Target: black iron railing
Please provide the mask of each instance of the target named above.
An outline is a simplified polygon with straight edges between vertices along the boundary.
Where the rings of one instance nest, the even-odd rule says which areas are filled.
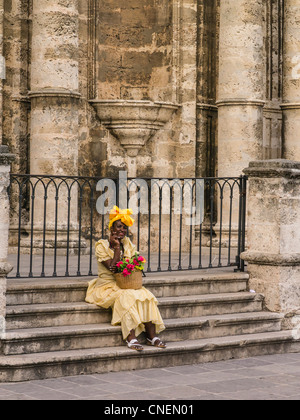
[[[147,260],[145,272],[176,271],[232,267],[244,271],[244,265],[239,256],[245,247],[246,201],[246,177],[228,178],[160,179],[154,178],[135,179],[126,177],[125,172],[117,179],[103,179],[88,177],[21,175],[11,175],[11,184],[9,190],[11,206],[10,249],[9,259],[14,268],[10,278],[31,277],[97,276],[97,263],[94,256],[95,243],[101,238],[108,237],[109,209],[115,204],[121,207],[131,207],[134,212],[135,223],[128,233],[140,252]]]

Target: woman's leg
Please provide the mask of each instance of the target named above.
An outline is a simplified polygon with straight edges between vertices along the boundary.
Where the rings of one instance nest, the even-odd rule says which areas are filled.
[[[147,338],[151,340],[155,337],[156,333],[155,325],[151,322],[148,322],[144,324],[145,326]]]
[[[152,345],[158,347],[162,348],[166,348],[166,346],[159,337],[157,337],[156,333],[156,329],[155,324],[151,323],[153,322],[149,322],[144,324],[145,326],[147,338],[148,342],[151,342]],[[153,340],[156,336],[156,339],[153,344]]]
[[[147,341],[152,345],[156,347],[162,348],[166,348],[166,346],[164,342],[156,335],[156,329],[155,325],[151,322],[148,322],[144,324],[146,329]],[[135,329],[131,330],[129,335],[127,338],[127,342],[131,349],[133,349],[139,351],[143,350],[143,347],[138,341],[135,334]],[[131,344],[130,344],[133,340],[137,340]],[[153,342],[154,337],[155,338],[157,339]]]
[[[143,346],[140,344],[139,343],[137,339],[135,333],[135,329],[131,330],[129,336],[127,337],[127,341],[128,347],[134,350],[141,351],[143,350]],[[137,341],[134,341],[135,339]],[[133,340],[133,343],[130,342],[132,342]]]

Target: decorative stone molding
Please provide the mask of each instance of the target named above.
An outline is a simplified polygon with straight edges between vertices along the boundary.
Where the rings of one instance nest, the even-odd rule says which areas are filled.
[[[216,112],[218,111],[218,107],[216,105],[205,103],[197,103],[197,109],[202,110],[208,111],[212,111]]]
[[[258,263],[261,265],[288,266],[300,265],[300,254],[288,255],[290,254],[283,255],[263,253],[261,252],[254,252],[246,251],[241,254],[241,258],[248,261],[248,263],[254,263],[252,264]]]
[[[128,156],[132,157],[136,157],[141,149],[145,146],[146,142],[170,120],[172,115],[179,107],[178,105],[162,102],[141,101],[127,100],[91,100],[90,102],[96,110],[99,118],[102,123],[116,138],[120,140],[121,145],[126,149]]]
[[[300,103],[285,103],[281,104],[281,106],[282,110],[283,110],[300,109]]]
[[[283,177],[291,179],[294,178],[300,178],[300,162],[296,162],[283,159],[275,159],[266,161],[264,160],[254,161],[249,163],[249,167],[244,170],[244,173],[248,176],[252,177],[267,178],[278,178]]]
[[[30,91],[28,95],[30,99],[43,97],[52,98],[71,98],[80,99],[82,95],[78,92],[72,91],[65,89],[41,89],[43,90]]]
[[[258,99],[253,100],[245,99],[225,99],[217,101],[216,100],[216,104],[218,107],[223,106],[260,106],[264,107],[265,103],[265,101],[261,100],[256,100]]]

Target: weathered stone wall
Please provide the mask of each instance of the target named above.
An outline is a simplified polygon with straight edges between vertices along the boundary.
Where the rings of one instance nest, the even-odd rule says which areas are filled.
[[[80,64],[81,90],[85,98],[107,100],[117,99],[132,100],[145,100],[171,102],[173,93],[172,80],[172,8],[170,2],[164,0],[157,2],[152,1],[142,2],[136,1],[122,2],[100,0],[96,1],[92,0],[88,2],[80,2],[79,8],[80,18],[80,55],[83,59]],[[87,175],[117,176],[120,169],[126,170],[128,164],[125,151],[119,144],[118,140],[101,125],[94,111],[89,104],[84,104],[81,110],[79,166],[80,173]],[[154,176],[155,167],[160,168],[162,161],[157,162],[157,156],[162,156],[164,169],[169,166],[170,177],[176,173],[174,162],[176,158],[170,144],[172,135],[170,126],[168,135],[161,131],[159,138],[151,139],[140,153],[137,175],[142,176]]]
[[[59,86],[52,79],[52,69],[60,67],[63,78],[60,88],[74,90],[73,82],[76,78],[81,97],[78,101],[78,173],[84,175],[117,176],[120,169],[127,169],[131,161],[117,139],[101,123],[89,100],[145,100],[166,102],[181,105],[167,124],[146,142],[139,155],[136,171],[138,176],[211,176],[219,174],[218,167],[229,176],[243,165],[237,155],[229,165],[218,165],[218,111],[215,99],[236,99],[232,89],[225,98],[220,93],[219,70],[224,78],[230,72],[219,59],[219,32],[222,32],[221,46],[228,37],[220,25],[220,0],[149,0],[145,1],[97,0],[60,1],[59,6],[63,11],[54,26],[47,23],[47,12],[38,23],[34,9],[36,0],[4,0],[4,54],[7,66],[7,75],[4,85],[3,140],[16,155],[13,172],[30,172],[30,139],[32,132],[30,90],[38,88],[41,78],[48,78],[50,88]],[[226,4],[233,6],[234,29],[240,25],[245,14],[256,16],[257,7],[261,7],[262,32],[263,76],[256,84],[257,91],[261,92],[257,97],[266,102],[263,115],[263,137],[262,144],[264,157],[281,157],[282,47],[282,0],[254,1],[252,5],[246,2],[226,0]],[[65,35],[72,36],[75,9],[78,35],[74,42],[65,41]],[[42,44],[46,54],[37,57],[34,51],[44,32],[46,37]],[[41,29],[38,38],[32,36],[32,29],[37,25]],[[228,131],[227,119],[222,118],[225,122],[221,127],[221,132]],[[50,7],[54,0],[47,0],[44,7]],[[219,113],[224,114],[224,104],[220,105]],[[250,30],[250,38],[245,38],[249,49],[251,36]],[[262,115],[253,117],[262,120]],[[52,46],[47,47],[51,39]]]
[[[90,1],[87,41],[89,53],[88,98],[103,100],[145,100],[178,103],[182,106],[169,123],[149,140],[140,152],[136,174],[140,176],[193,176],[195,172],[195,120],[196,58],[194,50],[196,31],[196,9],[194,2],[184,1],[171,2],[166,0],[141,2],[133,1],[125,2],[99,1]],[[97,125],[97,120],[93,120],[96,126],[85,137],[82,150],[82,161],[88,162],[91,141],[93,150],[101,153],[102,161],[102,175],[117,176],[120,169],[127,169],[133,162],[127,160],[124,150],[114,136]]]
[[[30,127],[30,104],[28,93],[30,86],[30,52],[31,50],[29,40],[31,29],[31,2],[26,0],[3,0],[4,10],[3,29],[4,35],[3,52],[6,62],[6,78],[3,84],[3,105],[2,124],[3,143],[9,145],[10,150],[14,153],[16,158],[12,168],[14,172],[29,173],[29,149]]]
[[[172,2],[165,0],[147,0],[142,2],[138,0],[130,0],[125,2],[121,0],[99,0],[98,5],[98,12],[96,17],[97,35],[96,60],[97,68],[96,79],[97,97],[105,99],[131,99],[138,100],[147,99],[163,101],[172,101],[171,72],[172,46]]]

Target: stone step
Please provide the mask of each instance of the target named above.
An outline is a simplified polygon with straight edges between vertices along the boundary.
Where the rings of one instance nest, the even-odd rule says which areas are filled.
[[[84,301],[89,280],[85,278],[62,278],[60,279],[55,278],[51,279],[44,279],[8,280],[7,285],[7,306],[26,305],[36,304],[53,303],[78,302]]]
[[[215,293],[235,293],[247,290],[248,274],[244,273],[234,273],[204,274],[199,271],[195,272],[187,272],[167,274],[148,274],[144,281],[144,285],[157,297],[192,295]],[[90,278],[77,278],[41,279],[26,279],[8,280],[7,295],[7,306],[34,304],[74,302],[84,301],[88,282]]]
[[[0,382],[16,382],[85,374],[105,373],[105,372],[167,367],[180,365],[219,361],[237,358],[253,357],[253,356],[279,353],[300,352],[300,342],[294,340],[290,331],[280,331],[264,333],[234,336],[218,337],[169,343],[168,348],[164,350],[147,346],[142,353],[135,352],[124,346],[51,352],[22,355],[0,356]]]
[[[120,346],[124,344],[122,339],[121,328],[112,326],[108,323],[96,325],[94,324],[67,326],[10,330],[3,337],[0,352],[5,355],[10,355],[36,353],[64,350],[69,350]],[[166,329],[161,335],[162,339],[169,343],[170,342],[189,340],[193,340],[230,335],[235,335],[276,331],[280,331],[282,315],[268,312],[254,312],[252,313],[244,313],[219,316],[215,315],[211,316],[190,318],[172,319],[165,320]],[[142,342],[145,342],[142,336]]]
[[[174,318],[185,318],[209,315],[221,315],[242,312],[254,312],[261,311],[264,298],[263,295],[249,292],[241,292],[239,293],[225,293],[201,295],[185,296],[177,298],[171,297],[159,298],[159,306],[163,319]]]
[[[34,328],[68,325],[77,325],[107,323],[111,321],[111,311],[100,308],[95,305],[91,305],[84,302],[70,302],[66,303],[61,303],[39,304],[8,306],[6,315],[7,329]],[[159,309],[164,320],[170,318],[183,318],[196,317],[208,315],[219,315],[242,312],[256,312],[262,310],[263,296],[259,294],[247,292],[229,293],[175,297],[165,297],[159,298]]]

